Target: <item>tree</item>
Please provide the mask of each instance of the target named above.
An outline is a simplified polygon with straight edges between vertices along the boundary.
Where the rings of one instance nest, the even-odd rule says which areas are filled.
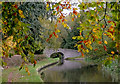
[[[3,2],[2,5],[3,9],[2,10],[2,22],[3,20],[2,27],[2,46],[2,57],[10,57],[14,55],[15,54],[19,54],[24,60],[25,61],[21,64],[20,69],[25,65],[25,63],[30,61],[31,63],[35,65],[36,64],[36,60],[34,58],[34,54],[36,50],[39,50],[44,49],[45,46],[43,44],[46,39],[45,38],[41,38],[43,32],[45,32],[41,29],[45,27],[42,27],[39,20],[38,21],[39,16],[42,16],[43,19],[43,16],[48,18],[47,15],[48,14],[50,18],[52,16],[50,16],[51,14],[50,13],[46,13],[45,10],[46,6],[45,3],[26,3],[28,2],[23,3],[7,2]],[[34,9],[33,11],[35,4],[37,4],[37,9],[36,7],[34,12]],[[5,64],[2,60],[2,64],[4,65]],[[41,10],[45,11],[44,12],[39,11]],[[33,14],[31,13],[36,12]],[[30,9],[32,11],[29,11]],[[32,8],[31,6],[32,4]],[[29,15],[28,13],[29,12]]]
[[[94,50],[95,51],[99,49],[93,47],[93,44],[97,44],[102,46],[103,49],[106,53],[106,59],[105,57],[104,61],[109,60],[110,62],[108,63],[111,63],[114,59],[118,59],[118,55],[117,53],[119,52],[118,47],[119,44],[117,38],[116,38],[118,30],[117,26],[120,24],[118,24],[119,20],[118,16],[119,8],[119,3],[117,2],[83,2],[78,5],[84,16],[85,14],[86,16],[84,22],[82,22],[80,23],[80,27],[76,28],[80,31],[78,36],[74,36],[73,39],[77,39],[78,41],[75,46],[77,47],[79,52],[81,52],[81,53],[84,58],[84,53],[88,53],[90,50]],[[69,1],[64,1],[62,5],[60,1],[58,4],[60,4],[53,7],[56,9],[57,15],[58,16],[57,23],[58,23],[62,21],[62,24],[65,28],[66,26],[67,21],[64,20],[65,18],[63,14],[62,13],[63,9],[72,9],[72,21],[76,20],[75,19],[75,17],[79,17],[80,15],[76,10],[78,9],[76,8],[71,8],[71,5]],[[108,48],[109,46],[107,40],[104,38],[111,39],[114,44],[115,49],[112,51],[111,51],[108,52]],[[112,54],[110,55],[109,52],[110,52]],[[113,18],[114,16],[114,20]]]

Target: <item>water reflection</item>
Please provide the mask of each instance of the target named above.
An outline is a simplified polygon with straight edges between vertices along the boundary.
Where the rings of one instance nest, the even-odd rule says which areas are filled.
[[[90,66],[86,63],[82,61],[77,62],[75,61],[67,61],[65,60],[63,65],[59,66],[56,66],[49,68],[40,74],[42,74],[42,76],[41,76],[44,81],[47,82],[112,82],[112,79],[110,75],[106,74],[104,74],[106,73],[100,70],[102,69],[98,69],[98,66]]]

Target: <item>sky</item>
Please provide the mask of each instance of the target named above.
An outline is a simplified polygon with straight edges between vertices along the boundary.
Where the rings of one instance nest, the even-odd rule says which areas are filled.
[[[64,9],[62,12],[64,14],[66,14],[66,16],[71,12],[73,11],[72,8],[77,8],[78,9],[77,12],[79,12],[80,11],[78,5],[79,2],[82,2],[82,0],[67,0],[70,1],[71,5],[72,3],[76,3],[77,4],[73,6],[72,5],[71,10]],[[66,0],[51,0],[49,1],[56,2],[62,1],[61,3],[65,2],[64,1],[68,1]]]

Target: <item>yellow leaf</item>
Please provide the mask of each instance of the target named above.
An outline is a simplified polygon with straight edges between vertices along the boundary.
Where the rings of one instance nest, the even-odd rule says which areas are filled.
[[[71,16],[74,17],[74,15]]]
[[[90,46],[90,50],[92,50],[92,46]]]
[[[21,22],[19,20],[18,25],[21,26]]]
[[[72,21],[74,21],[74,18],[72,18]]]
[[[19,16],[22,18],[26,18],[25,17],[23,14]]]
[[[64,27],[67,27],[67,24],[64,24]]]
[[[90,39],[89,41],[88,41],[90,45],[91,43]]]
[[[93,32],[96,32],[96,29],[93,29]]]
[[[112,54],[114,54],[114,51],[111,51]]]
[[[67,26],[67,29],[69,29],[69,26]]]
[[[28,75],[30,75],[30,72],[28,70]]]
[[[85,38],[81,37],[82,40]]]
[[[91,20],[87,20],[90,22],[91,22]]]
[[[104,43],[107,44],[107,41],[105,39]]]
[[[26,72],[28,72],[28,67],[25,68]]]
[[[78,46],[78,43],[77,45],[76,43],[74,47]]]
[[[82,49],[83,52],[85,52],[85,49]]]
[[[21,40],[22,39],[18,39],[18,44]]]
[[[58,30],[57,28],[57,32],[60,32],[59,28]]]
[[[55,24],[55,28],[57,28],[57,24]]]
[[[18,10],[18,11],[20,15],[24,13],[23,12],[22,10]]]
[[[81,45],[78,45],[78,49],[80,52],[81,46]]]
[[[85,4],[83,1],[82,3],[83,7]]]
[[[97,17],[96,20],[97,21],[98,21]]]
[[[72,39],[76,39],[76,37],[72,37]]]
[[[86,52],[88,53],[89,51],[87,48]]]
[[[62,22],[62,25],[64,25],[64,22]]]
[[[46,6],[48,9],[49,5],[49,4],[47,4]]]
[[[68,21],[66,19],[63,20]]]

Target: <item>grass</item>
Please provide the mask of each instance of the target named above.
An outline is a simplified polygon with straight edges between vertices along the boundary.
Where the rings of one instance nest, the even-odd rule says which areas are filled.
[[[34,65],[27,65],[30,72],[30,75],[28,75],[28,73],[24,70],[26,69],[23,69],[19,71],[19,67],[13,67],[6,69],[5,68],[2,72],[2,82],[9,82],[7,81],[16,82],[43,82],[41,78],[40,77],[40,76],[37,71],[37,68],[39,68],[49,63],[50,63],[54,62],[58,60],[59,59],[55,58],[57,59],[47,58],[41,61],[38,61],[35,67],[32,66]]]

